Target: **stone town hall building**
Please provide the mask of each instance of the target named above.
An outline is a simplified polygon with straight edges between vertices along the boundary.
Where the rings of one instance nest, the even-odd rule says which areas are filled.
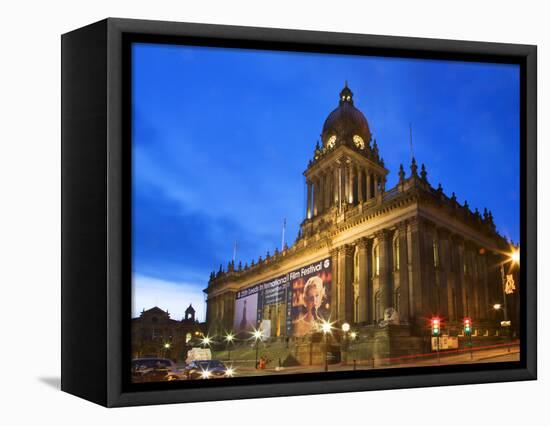
[[[230,263],[227,270],[212,273],[207,289],[207,324],[212,335],[233,329],[235,313],[235,295],[238,290],[323,258],[332,258],[333,289],[330,310],[331,321],[348,322],[360,330],[379,332],[386,308],[395,308],[399,316],[398,334],[411,337],[425,335],[428,317],[439,315],[443,321],[443,331],[458,333],[464,317],[469,316],[485,335],[501,319],[491,306],[503,301],[500,265],[510,245],[496,230],[491,212],[485,210],[482,214],[458,203],[454,194],[447,196],[440,185],[435,188],[430,184],[425,166],[418,167],[414,159],[407,174],[402,165],[398,172],[399,180],[394,188],[386,188],[386,178],[388,173],[376,142],[372,137],[366,117],[354,106],[353,93],[346,85],[340,94],[339,105],[326,119],[322,132],[322,146],[318,144],[304,174],[307,185],[307,210],[295,244],[243,268]],[[286,310],[282,309],[276,314],[284,317]],[[283,333],[272,328],[272,335]],[[274,320],[272,312],[265,312]]]

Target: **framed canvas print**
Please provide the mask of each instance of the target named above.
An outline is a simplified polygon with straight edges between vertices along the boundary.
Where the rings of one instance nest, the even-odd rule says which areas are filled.
[[[536,379],[536,50],[534,46],[116,19],[107,19],[62,36],[62,390],[107,406],[119,406]]]

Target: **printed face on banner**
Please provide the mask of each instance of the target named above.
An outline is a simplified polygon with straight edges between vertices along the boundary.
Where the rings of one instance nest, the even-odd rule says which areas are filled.
[[[292,294],[292,335],[296,337],[300,337],[312,332],[320,331],[320,324],[323,320],[328,321],[330,317],[330,306],[332,278],[331,265],[330,259],[324,259],[323,261],[305,268],[301,269],[300,276],[291,282]]]

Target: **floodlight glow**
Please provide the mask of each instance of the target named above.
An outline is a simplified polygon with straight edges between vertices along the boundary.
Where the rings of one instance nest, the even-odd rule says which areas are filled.
[[[329,322],[325,320],[323,320],[321,324],[321,328],[324,334],[330,333],[332,328],[332,324]]]
[[[342,326],[342,331],[344,332],[348,332],[350,329],[350,324],[348,323],[343,323]]]
[[[502,309],[501,308],[501,304],[497,303],[493,305],[493,309],[498,310]]]
[[[514,250],[510,255],[512,262],[517,263],[519,264],[520,258],[519,248],[518,250]]]
[[[225,340],[228,342],[232,342],[234,339],[234,335],[230,333],[229,333],[225,336]]]
[[[165,343],[164,346],[165,349],[169,349],[171,347],[170,343]]]

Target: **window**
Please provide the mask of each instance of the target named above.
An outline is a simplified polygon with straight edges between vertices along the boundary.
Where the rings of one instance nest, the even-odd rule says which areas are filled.
[[[379,245],[376,245],[373,249],[373,264],[374,274],[375,276],[379,276],[380,268],[379,247]]]
[[[439,250],[437,237],[434,237],[432,247],[433,245],[433,254],[434,264],[434,268],[439,268]]]
[[[354,256],[354,282],[358,282],[359,280],[359,252],[356,248]]]
[[[394,267],[397,272],[400,268],[400,247],[399,236],[398,236],[394,239],[393,248]]]

